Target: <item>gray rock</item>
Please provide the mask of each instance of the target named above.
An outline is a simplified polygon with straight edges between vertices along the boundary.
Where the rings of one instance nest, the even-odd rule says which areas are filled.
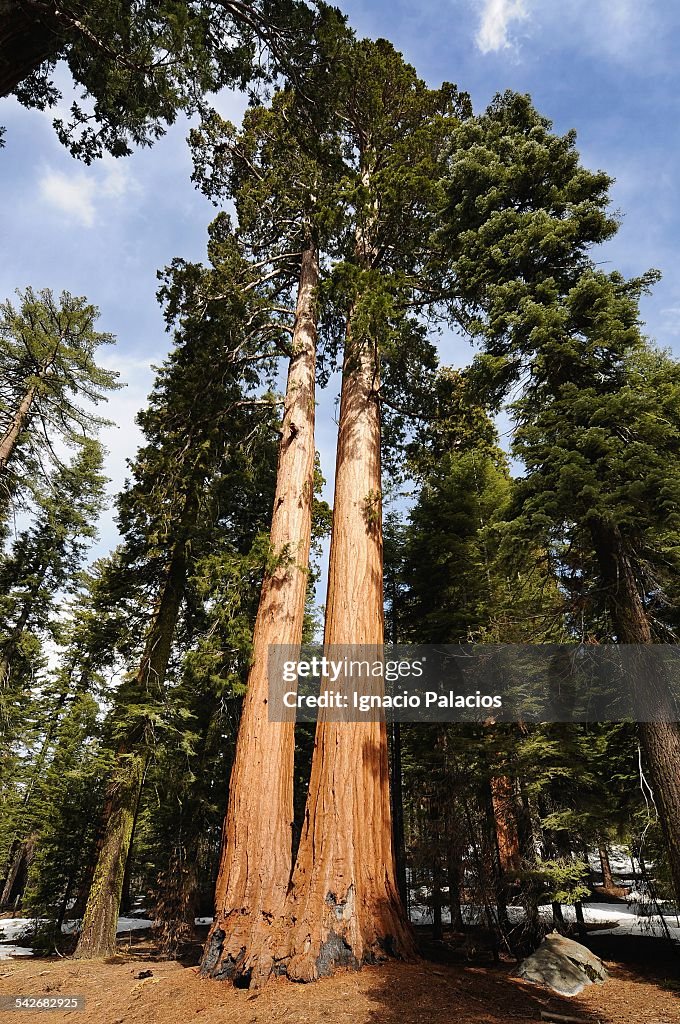
[[[573,996],[579,994],[587,985],[604,982],[609,977],[601,960],[583,945],[562,936],[556,932],[547,935],[539,948],[521,963],[516,973],[518,977],[534,983],[543,985],[564,996]]]

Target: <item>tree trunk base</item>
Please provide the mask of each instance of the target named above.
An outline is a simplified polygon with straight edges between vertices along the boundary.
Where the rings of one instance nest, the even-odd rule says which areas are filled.
[[[273,931],[251,938],[247,945],[233,933],[230,939],[224,928],[214,925],[208,937],[201,965],[201,976],[215,980],[231,981],[235,987],[257,989],[280,977],[299,983],[309,983],[334,974],[336,970],[360,970],[363,966],[383,963],[391,959],[414,962],[418,957],[413,936],[403,926],[395,928],[395,935],[373,936],[370,942],[362,943],[362,953],[358,953],[342,929],[330,927],[314,940],[308,933],[300,942],[299,936],[291,937],[286,955],[273,955],[272,950],[286,950],[286,943],[277,941]],[[298,939],[298,949],[291,944]],[[333,894],[329,894],[329,899],[334,900]]]

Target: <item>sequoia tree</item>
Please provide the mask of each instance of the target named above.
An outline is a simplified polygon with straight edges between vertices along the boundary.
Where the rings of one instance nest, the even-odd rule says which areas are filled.
[[[216,913],[203,960],[202,973],[215,977],[246,976],[263,969],[259,962],[272,923],[281,917],[290,877],[292,857],[294,722],[269,722],[269,654],[272,644],[299,645],[302,641],[309,568],[315,465],[314,429],[319,247],[326,244],[334,217],[328,195],[334,189],[327,131],[304,149],[300,142],[291,92],[280,92],[269,109],[259,108],[245,114],[242,132],[213,115],[192,138],[195,155],[195,180],[214,201],[226,194],[235,197],[239,240],[262,275],[272,312],[271,330],[289,332],[290,344],[280,346],[289,358],[270,539],[271,567],[265,575],[254,631],[251,664],[230,783],[216,895]],[[263,787],[268,794],[265,808],[261,800]],[[296,292],[295,305],[290,305],[291,291]]]
[[[407,349],[413,345],[426,363],[431,353],[410,313],[432,283],[420,275],[438,192],[445,142],[459,116],[467,111],[466,101],[451,85],[430,91],[386,41],[363,41],[352,50],[338,96],[345,144],[344,192],[346,229],[331,288],[345,327],[332,534],[324,641],[326,645],[366,645],[380,649],[384,639],[382,564],[381,393],[381,354],[392,371],[408,365]],[[411,958],[415,947],[398,893],[392,840],[385,722],[346,723],[318,721],[305,819],[283,922],[273,931],[271,951],[277,970],[294,980],[311,981],[341,965],[359,966],[391,956]],[[255,981],[263,981],[271,967],[265,963]]]

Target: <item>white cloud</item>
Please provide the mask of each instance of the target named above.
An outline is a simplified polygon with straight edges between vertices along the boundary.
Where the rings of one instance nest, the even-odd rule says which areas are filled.
[[[667,12],[660,0],[572,0],[567,4],[558,4],[551,0],[474,0],[480,13],[475,41],[478,49],[485,54],[514,48],[513,29],[521,22],[527,22],[527,30],[534,38],[534,46],[553,45],[559,39],[562,45],[576,45],[582,53],[603,54],[611,60],[624,61],[640,56],[640,48],[658,50],[664,37],[663,24]]]
[[[95,189],[94,182],[81,172],[70,177],[62,172],[47,168],[39,182],[40,195],[43,200],[85,227],[93,226],[95,219],[95,210],[94,197]]]
[[[90,228],[95,225],[102,207],[106,202],[119,200],[138,188],[127,166],[109,156],[89,169],[79,168],[74,173],[67,173],[49,166],[45,168],[38,183],[40,196],[43,201],[83,227]]]
[[[509,30],[513,22],[525,20],[528,16],[525,0],[484,0],[479,27],[476,37],[476,43],[482,53],[496,52],[510,47]]]

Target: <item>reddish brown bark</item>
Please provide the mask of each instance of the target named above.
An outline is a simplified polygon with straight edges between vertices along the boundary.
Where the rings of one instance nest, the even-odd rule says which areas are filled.
[[[252,660],[232,771],[216,895],[216,915],[203,956],[202,973],[210,977],[247,979],[270,973],[273,959],[266,948],[272,921],[281,917],[292,867],[294,722],[275,723],[268,720],[268,661],[270,644],[300,645],[302,638],[311,536],[315,451],[314,443],[316,330],[315,295],[319,274],[315,249],[311,245],[303,254],[285,402],[271,533],[271,549],[281,562],[264,580],[254,631]]]
[[[598,847],[598,853],[601,865],[603,885],[605,889],[610,890],[614,888],[614,880],[609,858],[608,851],[605,844],[601,843]]]
[[[515,801],[512,780],[506,776],[499,776],[491,779],[491,789],[501,869],[505,872],[519,870],[521,861],[518,831],[515,810]]]
[[[277,938],[280,972],[297,981],[310,981],[332,972],[336,966],[356,967],[392,956],[410,958],[415,955],[413,939],[397,889],[390,814],[386,727],[384,721],[349,723],[320,720],[318,724],[306,813],[284,924]],[[382,645],[383,639],[382,537],[380,447],[377,358],[372,341],[354,339],[350,328],[347,334],[341,398],[325,635],[325,645]]]

